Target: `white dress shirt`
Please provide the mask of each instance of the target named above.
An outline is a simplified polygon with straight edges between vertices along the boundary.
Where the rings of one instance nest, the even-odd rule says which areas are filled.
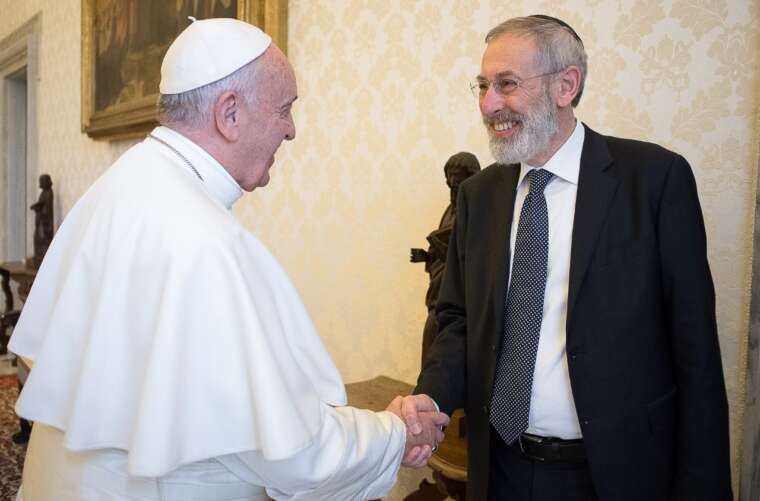
[[[531,169],[542,168],[553,173],[555,177],[548,183],[544,192],[548,208],[549,238],[547,280],[543,308],[543,316],[532,388],[528,433],[570,439],[581,438],[581,433],[570,384],[566,351],[566,326],[571,244],[580,162],[585,133],[583,125],[578,121],[572,134],[548,162],[543,167],[535,167],[522,163],[517,188],[510,240],[510,276],[515,243],[521,209],[529,190],[529,181],[525,178]]]

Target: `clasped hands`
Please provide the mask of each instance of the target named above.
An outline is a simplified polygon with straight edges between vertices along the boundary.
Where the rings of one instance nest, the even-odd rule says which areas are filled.
[[[449,422],[449,418],[446,414],[439,412],[436,405],[431,398],[423,394],[403,397],[397,396],[389,405],[386,410],[395,414],[405,422],[407,431],[406,438],[406,443],[402,465],[413,468],[424,467],[444,437],[443,429]]]

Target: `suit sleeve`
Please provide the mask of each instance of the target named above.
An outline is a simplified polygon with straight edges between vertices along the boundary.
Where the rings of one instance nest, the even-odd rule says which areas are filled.
[[[453,231],[450,237],[445,270],[439,294],[436,310],[439,332],[428,352],[414,394],[426,393],[433,398],[442,412],[451,415],[454,409],[464,406],[465,401],[466,343],[465,262],[465,245],[468,211],[465,185],[461,185],[457,200],[457,214]]]
[[[677,385],[677,416],[675,500],[731,500],[728,426],[728,408],[722,369],[715,313],[715,292],[707,259],[705,230],[694,177],[688,164],[680,155],[670,165],[660,199],[658,218],[658,236],[666,313],[670,331]]]
[[[272,461],[265,459],[259,452],[251,451],[223,456],[217,459],[240,478],[252,484],[264,486],[272,499],[288,501],[302,500],[317,501],[356,501],[383,498],[395,484],[406,441],[406,428],[402,421],[390,412],[376,412],[350,407],[325,407],[323,426],[313,443],[293,457],[284,460]]]

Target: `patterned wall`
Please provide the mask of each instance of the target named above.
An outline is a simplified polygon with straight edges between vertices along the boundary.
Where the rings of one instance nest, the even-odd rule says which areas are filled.
[[[718,316],[734,437],[739,437],[743,396],[751,262],[752,206],[759,132],[756,117],[760,95],[758,3],[753,0],[518,0],[507,3],[497,0],[290,0],[289,53],[298,75],[300,98],[296,106],[297,140],[282,147],[268,187],[244,198],[236,208],[238,215],[272,250],[290,272],[346,380],[353,381],[383,373],[413,382],[417,372],[427,278],[422,266],[409,263],[409,248],[425,246],[424,238],[436,224],[448,200],[441,167],[450,154],[463,150],[473,151],[485,165],[492,162],[468,81],[478,72],[484,33],[499,21],[511,16],[545,12],[567,20],[583,38],[589,53],[589,79],[578,117],[600,132],[658,142],[685,155],[696,174],[707,225],[710,259],[717,288]],[[64,213],[99,174],[130,144],[94,142],[80,133],[80,1],[0,0],[0,40],[41,10],[42,20],[39,119],[40,166],[52,174]]]

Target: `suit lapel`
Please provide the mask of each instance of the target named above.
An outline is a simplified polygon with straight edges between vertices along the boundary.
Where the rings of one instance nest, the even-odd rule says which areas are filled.
[[[493,251],[491,255],[492,262],[490,268],[495,271],[492,275],[492,296],[496,328],[495,333],[496,337],[493,341],[499,345],[502,338],[506,288],[508,277],[508,264],[510,260],[510,237],[515,201],[516,189],[520,171],[520,164],[503,166],[503,174],[498,180],[496,189],[491,191],[495,199],[491,204],[493,208],[492,227],[489,234],[494,236],[495,241],[491,242]]]
[[[606,171],[613,161],[603,137],[586,126],[584,145],[581,158],[572,238],[570,272],[568,298],[568,311],[567,324],[570,325],[574,307],[602,228],[608,213],[608,208],[617,189],[618,181]]]

